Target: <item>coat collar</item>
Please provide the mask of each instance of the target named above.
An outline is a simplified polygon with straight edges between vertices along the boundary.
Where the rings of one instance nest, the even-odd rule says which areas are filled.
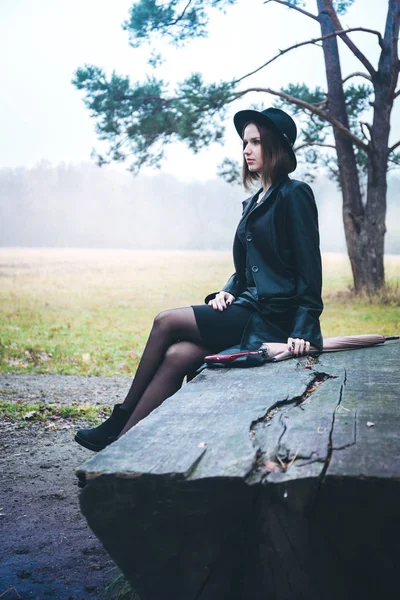
[[[260,206],[264,204],[265,202],[271,195],[282,183],[288,179],[288,176],[284,176],[277,179],[271,187],[267,191],[258,205],[254,206],[256,199],[260,191],[260,189],[255,192],[250,198],[246,199],[243,203],[243,212],[241,220],[247,216],[252,209],[254,207],[254,210],[257,210]]]

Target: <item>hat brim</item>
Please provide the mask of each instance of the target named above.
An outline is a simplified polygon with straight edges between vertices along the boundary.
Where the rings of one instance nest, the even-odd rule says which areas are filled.
[[[293,162],[293,172],[297,166],[297,159],[292,146],[275,122],[267,116],[255,110],[244,110],[234,114],[234,125],[241,139],[243,139],[243,130],[246,124],[253,123],[263,125],[277,133],[284,147],[288,150]]]

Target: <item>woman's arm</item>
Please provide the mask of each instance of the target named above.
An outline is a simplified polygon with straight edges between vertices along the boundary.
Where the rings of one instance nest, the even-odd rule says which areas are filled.
[[[318,217],[316,204],[312,190],[306,183],[300,183],[289,192],[287,200],[288,204],[288,233],[291,241],[296,270],[297,306],[293,328],[289,337],[304,340],[321,349],[323,343],[320,328],[319,318],[323,308],[323,304],[321,296],[322,280],[322,269],[319,242]]]

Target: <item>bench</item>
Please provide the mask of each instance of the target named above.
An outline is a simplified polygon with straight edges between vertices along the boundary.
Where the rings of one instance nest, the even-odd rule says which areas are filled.
[[[83,485],[80,495],[81,510],[96,535],[143,600],[364,600],[391,597],[399,587],[400,549],[400,342],[392,341],[380,346],[273,363],[250,369],[206,369],[118,441],[80,466],[77,474]]]

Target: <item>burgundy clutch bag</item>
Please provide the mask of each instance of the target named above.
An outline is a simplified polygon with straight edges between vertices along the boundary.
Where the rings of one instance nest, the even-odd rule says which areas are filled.
[[[261,350],[249,351],[245,351],[236,353],[226,354],[219,354],[209,355],[204,358],[206,363],[227,363],[232,362],[241,357],[245,357],[253,355],[258,356],[265,358],[267,357],[265,351]]]

